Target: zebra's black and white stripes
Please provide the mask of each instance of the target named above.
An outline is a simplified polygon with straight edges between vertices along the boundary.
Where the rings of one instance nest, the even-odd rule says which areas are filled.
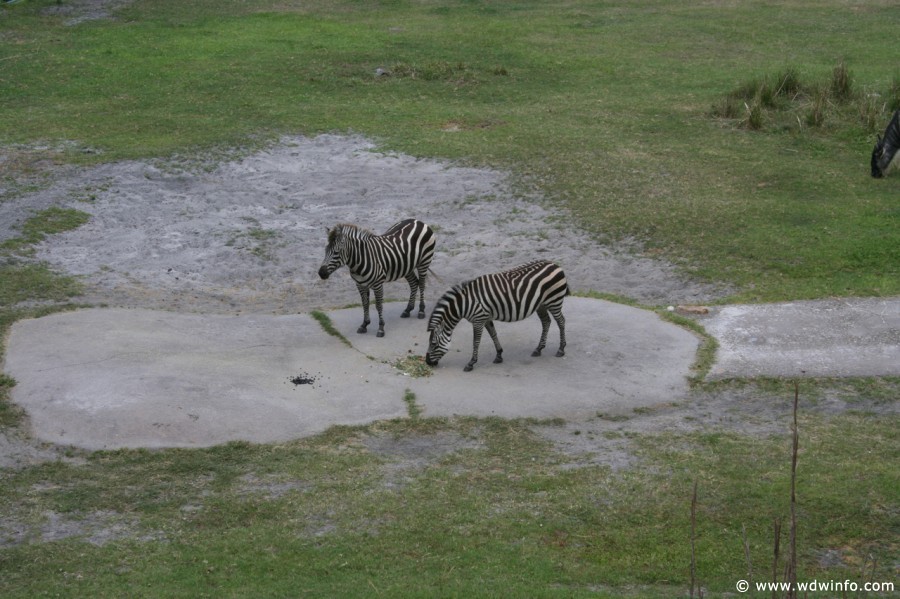
[[[871,173],[874,178],[882,178],[900,152],[900,109],[894,112],[883,136],[878,137],[872,153],[871,162]]]
[[[522,320],[537,311],[542,327],[542,333],[538,346],[531,355],[539,357],[546,344],[551,314],[556,321],[560,334],[560,344],[556,356],[564,356],[565,340],[565,319],[562,313],[563,300],[570,292],[565,274],[559,266],[549,261],[541,260],[528,263],[504,272],[485,275],[451,288],[437,303],[428,322],[429,345],[425,358],[427,365],[435,366],[448,350],[453,330],[464,317],[473,324],[473,355],[464,370],[471,371],[478,359],[478,350],[482,333],[486,328],[494,343],[497,352],[494,363],[502,362],[502,350],[493,321],[512,322]]]
[[[321,279],[326,279],[339,267],[347,265],[359,291],[363,303],[364,319],[357,332],[365,333],[370,322],[369,313],[369,303],[370,289],[374,291],[376,307],[379,319],[378,337],[384,337],[383,303],[383,283],[405,278],[411,287],[408,305],[402,314],[404,318],[409,316],[414,307],[417,291],[420,299],[418,318],[425,318],[424,294],[427,273],[433,258],[435,247],[434,232],[429,226],[415,219],[408,219],[395,224],[381,236],[351,224],[339,224],[329,231],[325,258],[318,272]]]

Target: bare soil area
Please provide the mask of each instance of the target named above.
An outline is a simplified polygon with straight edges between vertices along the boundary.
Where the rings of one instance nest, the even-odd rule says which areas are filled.
[[[505,173],[379,152],[372,141],[356,136],[323,135],[315,138],[287,137],[268,149],[206,169],[203,161],[125,162],[63,172],[50,187],[0,203],[0,240],[12,237],[27,217],[50,206],[72,207],[90,214],[92,219],[79,229],[51,237],[37,248],[36,259],[82,279],[88,289],[82,301],[120,306],[216,313],[296,313],[360,302],[346,268],[324,283],[315,274],[324,255],[325,229],[342,222],[354,223],[380,233],[402,218],[415,217],[436,228],[438,245],[427,295],[433,302],[449,285],[489,272],[499,271],[536,258],[552,259],[562,265],[575,292],[592,290],[626,296],[648,304],[700,303],[722,294],[720,289],[685,278],[671,265],[600,245],[573,225],[564,213],[534,199],[514,196]],[[386,295],[400,300],[409,292],[403,281],[386,286]]]

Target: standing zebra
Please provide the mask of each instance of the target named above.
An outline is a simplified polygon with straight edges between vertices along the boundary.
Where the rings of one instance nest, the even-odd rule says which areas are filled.
[[[871,171],[872,177],[879,178],[883,177],[888,170],[900,150],[900,110],[893,112],[893,116],[885,130],[884,136],[878,136],[871,158]]]
[[[557,357],[564,357],[565,339],[565,319],[562,313],[563,300],[570,292],[565,274],[559,266],[549,261],[541,260],[531,262],[501,273],[484,275],[454,287],[443,295],[436,305],[431,315],[428,326],[430,337],[428,349],[425,359],[428,365],[435,366],[448,350],[452,333],[463,317],[473,324],[473,352],[470,362],[464,367],[464,371],[471,371],[476,363],[482,331],[486,328],[494,343],[497,352],[494,363],[502,362],[502,349],[495,330],[494,321],[511,322],[523,320],[536,311],[541,321],[542,331],[540,341],[532,356],[540,356],[545,346],[550,324],[550,314],[556,320],[560,333],[560,343]]]
[[[407,318],[413,310],[417,289],[420,295],[419,318],[425,318],[424,293],[427,273],[433,258],[435,243],[433,231],[428,225],[414,219],[406,219],[392,226],[383,235],[376,235],[353,224],[339,224],[329,231],[325,258],[318,272],[321,279],[326,279],[337,269],[346,263],[359,291],[363,303],[364,320],[357,333],[366,333],[369,322],[369,290],[373,288],[379,320],[378,337],[384,337],[384,323],[382,307],[384,283],[405,278],[410,285],[410,295],[408,304],[401,316]]]

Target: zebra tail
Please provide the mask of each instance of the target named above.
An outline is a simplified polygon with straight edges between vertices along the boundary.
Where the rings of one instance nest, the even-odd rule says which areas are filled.
[[[435,280],[443,286],[444,284],[443,280],[429,267],[428,272]]]

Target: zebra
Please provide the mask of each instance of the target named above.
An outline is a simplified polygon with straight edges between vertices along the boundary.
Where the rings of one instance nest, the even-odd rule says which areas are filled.
[[[346,264],[362,298],[364,321],[356,332],[365,334],[370,323],[369,312],[370,289],[374,290],[375,302],[379,320],[377,337],[384,337],[383,300],[383,283],[405,278],[409,284],[410,294],[408,304],[401,316],[407,319],[414,307],[417,290],[420,298],[418,318],[425,319],[425,307],[424,296],[427,274],[433,258],[435,247],[434,233],[431,227],[415,219],[406,219],[390,227],[384,234],[378,235],[352,224],[338,224],[329,231],[325,257],[318,273],[322,279],[327,279],[337,269]]]
[[[891,165],[900,148],[900,110],[896,110],[893,115],[884,133],[884,136],[878,136],[871,158],[871,175],[875,178],[879,178],[883,177]]]
[[[570,291],[565,274],[559,266],[549,261],[539,259],[504,272],[484,275],[453,287],[442,296],[435,306],[430,317],[427,329],[430,335],[425,361],[429,366],[436,366],[449,348],[452,333],[463,317],[473,324],[473,355],[463,371],[471,371],[476,363],[482,331],[486,328],[493,341],[497,352],[493,363],[501,363],[503,350],[499,342],[493,321],[511,322],[523,320],[536,311],[541,321],[542,331],[539,343],[531,356],[539,357],[545,346],[550,324],[550,314],[556,321],[560,334],[560,342],[556,357],[565,356],[565,319],[562,313],[563,301]]]

